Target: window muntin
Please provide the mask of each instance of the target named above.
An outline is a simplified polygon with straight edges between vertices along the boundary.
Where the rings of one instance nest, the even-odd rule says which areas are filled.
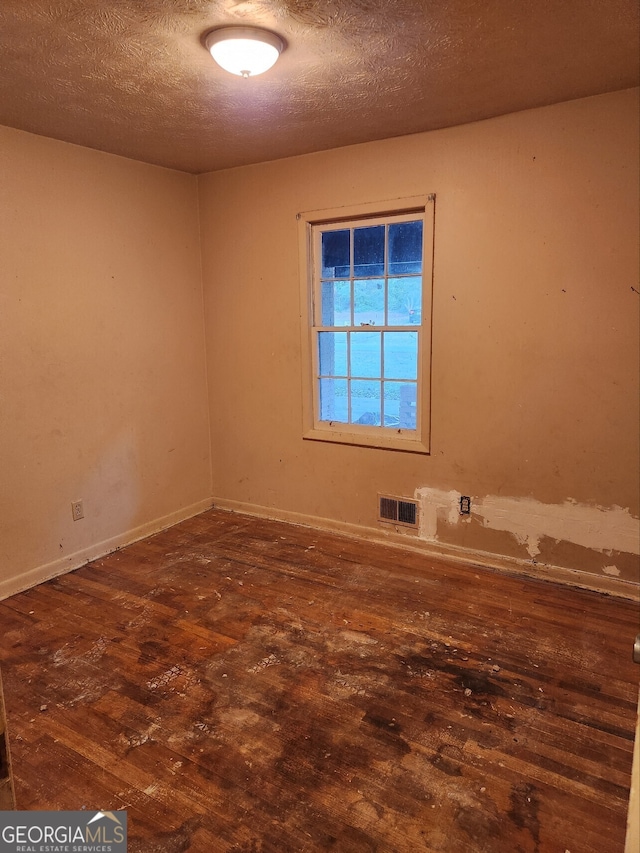
[[[433,211],[432,196],[420,207],[377,216],[312,220],[305,217],[305,242],[311,287],[306,335],[310,351],[308,365],[312,384],[308,391],[305,437],[335,441],[428,452],[428,417]]]

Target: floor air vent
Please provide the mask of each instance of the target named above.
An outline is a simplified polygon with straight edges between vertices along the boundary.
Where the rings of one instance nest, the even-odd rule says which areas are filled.
[[[379,506],[378,521],[401,525],[417,529],[418,525],[418,505],[416,501],[409,500],[385,496],[379,496]]]

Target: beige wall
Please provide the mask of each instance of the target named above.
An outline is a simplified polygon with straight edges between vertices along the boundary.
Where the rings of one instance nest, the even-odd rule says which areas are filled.
[[[366,533],[383,531],[376,523],[377,492],[417,498],[422,506],[421,529],[410,543],[445,553],[517,560],[536,571],[547,565],[584,570],[601,579],[637,581],[638,525],[638,247],[637,90],[513,115],[473,125],[206,175],[200,179],[0,127],[0,597],[200,510],[209,502]],[[434,306],[432,456],[302,441],[297,212],[431,192],[437,193]],[[473,515],[464,521],[454,511],[459,493],[473,496]],[[73,523],[69,503],[83,499],[86,518]],[[202,247],[205,307],[203,327],[200,251]]]
[[[4,595],[204,507],[211,492],[196,181],[193,177],[0,127],[0,595]],[[85,519],[72,522],[70,502],[83,499]]]
[[[220,503],[275,515],[376,529],[377,492],[419,498],[437,520],[436,530],[423,528],[419,538],[443,545],[515,557],[534,566],[547,563],[630,581],[637,580],[638,454],[638,91],[627,91],[517,114],[466,126],[210,174],[199,178],[213,458],[213,496]],[[302,441],[297,212],[432,192],[437,193],[433,335],[432,456]],[[462,525],[445,505],[459,493],[473,496],[474,514]]]

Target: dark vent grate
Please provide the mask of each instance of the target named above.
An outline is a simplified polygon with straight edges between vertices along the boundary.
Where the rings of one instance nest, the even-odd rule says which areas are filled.
[[[390,520],[394,521],[398,519],[398,502],[396,499],[381,497],[380,500],[380,508],[379,513],[381,519]]]
[[[418,509],[417,502],[384,496],[379,496],[379,509],[378,520],[384,522],[392,522],[400,525],[417,528],[418,524]]]
[[[398,501],[398,521],[404,524],[415,526],[416,524],[417,510],[416,504],[408,501]]]

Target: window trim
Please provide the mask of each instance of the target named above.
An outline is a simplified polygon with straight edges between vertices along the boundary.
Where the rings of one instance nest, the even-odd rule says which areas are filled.
[[[301,296],[301,330],[303,439],[371,447],[426,454],[430,454],[432,314],[434,234],[435,220],[435,193],[392,200],[303,212],[297,215]],[[359,219],[366,220],[413,213],[423,218],[422,322],[419,328],[420,337],[418,374],[417,415],[418,430],[403,430],[399,428],[328,422],[317,420],[319,390],[314,370],[316,359],[314,355],[314,301],[317,291],[314,275],[314,228],[323,224],[332,225]],[[375,327],[384,330],[388,327]]]

